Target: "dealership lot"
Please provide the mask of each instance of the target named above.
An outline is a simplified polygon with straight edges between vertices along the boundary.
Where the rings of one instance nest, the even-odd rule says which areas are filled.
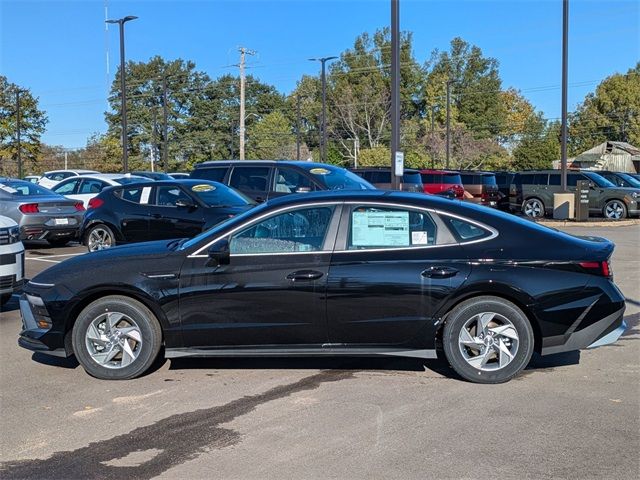
[[[2,478],[160,477],[167,478],[386,478],[501,477],[506,478],[583,477],[638,478],[640,467],[637,454],[640,444],[640,356],[638,323],[640,312],[638,225],[619,227],[565,227],[571,234],[607,236],[617,244],[612,263],[616,282],[628,299],[626,319],[631,328],[615,346],[536,359],[525,374],[506,385],[477,385],[457,380],[444,362],[397,359],[222,359],[166,361],[149,375],[133,381],[107,382],[93,379],[73,362],[38,356],[16,346],[20,322],[15,299],[0,315],[0,380],[3,384],[0,417]],[[26,260],[27,278],[72,255],[85,254],[85,247],[50,248],[46,245],[29,245]]]

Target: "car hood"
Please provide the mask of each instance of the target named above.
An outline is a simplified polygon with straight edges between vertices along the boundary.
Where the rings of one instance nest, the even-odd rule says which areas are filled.
[[[120,246],[85,254],[68,259],[48,269],[34,277],[31,281],[40,284],[56,284],[65,283],[68,277],[75,278],[81,275],[88,286],[92,284],[113,283],[119,283],[131,275],[152,270],[164,269],[177,272],[182,262],[182,255],[178,255],[168,247],[171,241],[162,240],[160,241],[146,242]],[[85,272],[97,272],[96,276]]]

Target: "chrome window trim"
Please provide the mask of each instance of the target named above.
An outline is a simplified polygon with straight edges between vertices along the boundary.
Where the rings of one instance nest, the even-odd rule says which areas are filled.
[[[218,241],[269,216],[290,210],[301,208],[326,205],[337,206],[338,204],[349,205],[370,205],[382,207],[389,206],[424,211],[430,213],[434,213],[440,216],[446,216],[454,218],[470,223],[490,232],[490,235],[477,240],[436,245],[427,245],[419,247],[409,247],[366,249],[352,250],[315,251],[305,252],[284,252],[233,254],[229,255],[232,257],[241,256],[290,255],[311,254],[345,253],[380,252],[412,250],[418,250],[475,244],[496,238],[499,234],[497,230],[485,224],[471,219],[437,209],[417,206],[409,204],[391,203],[370,200],[358,202],[349,200],[342,202],[317,202],[301,204],[293,206],[287,206],[264,214],[235,228],[229,232],[216,238],[191,254],[186,258],[208,258],[208,256],[200,253],[205,250]]]

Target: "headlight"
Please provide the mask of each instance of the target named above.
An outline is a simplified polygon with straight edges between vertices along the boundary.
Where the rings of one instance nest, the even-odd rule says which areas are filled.
[[[4,228],[0,229],[0,245],[14,244],[20,241],[19,237],[20,235],[19,227],[12,227]]]

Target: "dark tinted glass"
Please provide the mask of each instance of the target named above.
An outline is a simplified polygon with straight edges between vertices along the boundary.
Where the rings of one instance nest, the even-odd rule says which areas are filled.
[[[270,167],[248,166],[237,166],[233,168],[229,185],[238,189],[251,192],[263,192],[267,191],[267,186]]]
[[[549,185],[552,186],[560,186],[561,184],[561,178],[560,174],[553,173],[549,175]]]
[[[422,183],[427,184],[439,183],[442,176],[438,175],[423,173],[421,175]]]
[[[495,176],[493,175],[480,175],[481,178],[480,178],[482,185],[497,185]]]
[[[458,174],[446,174],[442,175],[442,183],[447,184],[462,184],[462,180],[460,175]]]
[[[240,192],[232,189],[223,184],[218,183],[214,184],[198,184],[187,187],[191,193],[196,196],[207,205],[213,207],[235,206],[254,205],[255,202]]]
[[[314,185],[307,176],[300,172],[290,168],[279,168],[276,170],[275,181],[275,187],[273,191],[283,193],[296,193],[300,189],[304,189],[304,191],[310,191],[314,190]]]
[[[460,175],[462,183],[468,185],[475,184],[474,179],[474,175],[470,174],[462,174]]]
[[[534,177],[534,184],[539,185],[548,185],[548,177],[549,175],[545,173],[545,174],[539,173],[541,174],[535,174]]]
[[[191,175],[192,178],[198,178],[210,180],[219,182],[223,182],[225,176],[228,169],[228,167],[216,167],[212,168],[203,168],[195,170]]]
[[[419,173],[415,172],[416,173],[405,173],[403,176],[403,183],[412,184],[417,184],[421,185],[422,183],[421,177]]]
[[[443,216],[443,219],[448,225],[456,237],[460,242],[476,240],[489,236],[491,232],[469,222],[459,219],[447,216]]]
[[[573,174],[567,174],[567,186],[569,186],[573,187],[577,186],[577,181],[582,179],[580,174],[571,173]]]

